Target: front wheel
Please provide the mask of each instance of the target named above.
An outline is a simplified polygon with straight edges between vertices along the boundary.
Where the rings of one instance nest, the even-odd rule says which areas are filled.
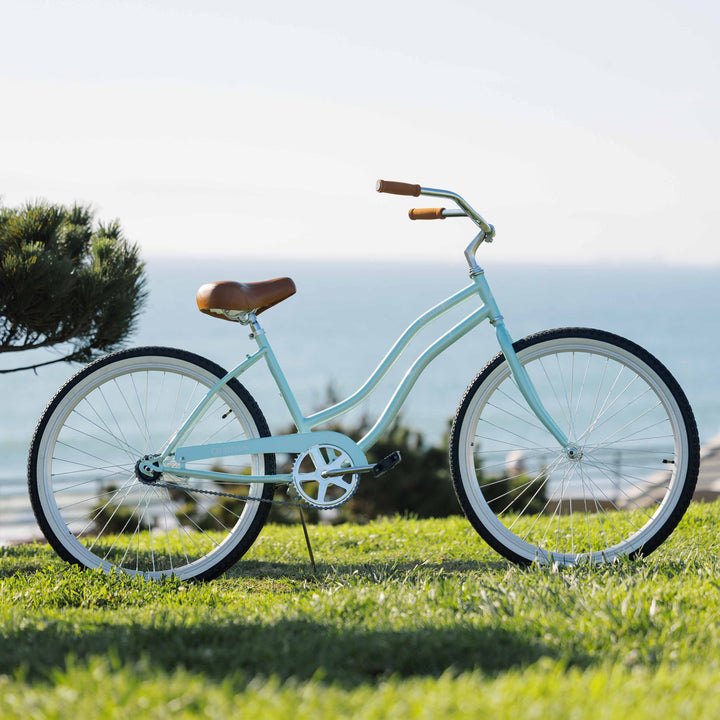
[[[451,432],[450,458],[453,481],[460,504],[475,529],[489,544],[508,559],[521,563],[539,562],[571,565],[581,561],[600,562],[623,556],[647,555],[661,544],[678,524],[692,497],[699,468],[699,444],[695,421],[688,401],[675,379],[657,359],[637,345],[612,333],[582,328],[567,328],[536,333],[513,344],[543,404],[579,452],[571,459],[528,407],[502,354],[497,355],[470,384],[457,412]]]
[[[170,348],[148,347],[118,352],[96,361],[73,376],[56,394],[38,423],[31,446],[28,467],[29,493],[36,518],[49,543],[65,560],[91,568],[122,571],[154,578],[173,574],[184,579],[211,579],[226,570],[251,546],[267,518],[274,489],[272,484],[207,481],[166,474],[143,482],[136,472],[136,465],[144,456],[158,453],[199,402],[226,372],[222,368],[198,355]],[[252,396],[235,379],[220,388],[213,402],[186,439],[186,445],[228,442],[270,435],[267,424]],[[275,455],[266,454],[221,460],[187,462],[187,469],[221,471],[241,475],[274,475]],[[241,497],[231,499],[201,491],[224,491]],[[152,483],[176,484],[172,489]]]

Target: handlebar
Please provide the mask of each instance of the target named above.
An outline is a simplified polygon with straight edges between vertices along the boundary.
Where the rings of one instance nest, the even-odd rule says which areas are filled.
[[[482,230],[482,240],[491,242],[496,232],[493,226],[485,221],[462,197],[451,191],[423,187],[419,185],[394,181],[378,180],[376,186],[377,192],[400,195],[415,196],[425,195],[449,198],[459,206],[463,212],[459,213],[455,211],[436,208],[414,209],[409,212],[410,219],[443,219],[447,217],[467,216]]]
[[[418,197],[416,196],[424,195],[448,198],[458,206],[460,210],[447,210],[443,208],[416,208],[409,211],[410,220],[444,219],[448,217],[468,216],[481,230],[466,249],[464,253],[469,266],[471,278],[479,275],[483,272],[476,262],[475,255],[482,242],[492,242],[495,235],[495,228],[484,220],[462,197],[451,191],[423,187],[419,185],[393,181],[378,180],[376,186],[377,192]]]

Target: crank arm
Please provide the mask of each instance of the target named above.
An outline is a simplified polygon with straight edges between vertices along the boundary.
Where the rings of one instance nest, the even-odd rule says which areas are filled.
[[[371,471],[374,467],[373,465],[367,465],[363,466],[351,466],[339,469],[322,471],[320,474],[322,478],[340,477],[346,475],[364,473]]]
[[[374,465],[368,465],[342,468],[334,470],[329,470],[321,472],[321,477],[326,478],[339,477],[345,475],[373,472],[376,478],[396,466],[402,459],[399,451],[395,451],[379,462]]]

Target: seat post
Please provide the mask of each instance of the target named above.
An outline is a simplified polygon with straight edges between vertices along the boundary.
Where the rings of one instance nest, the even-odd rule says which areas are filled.
[[[252,311],[247,314],[247,318],[246,323],[250,325],[252,330],[250,337],[252,339],[258,336],[261,336],[265,334],[264,330],[261,326],[254,311]]]

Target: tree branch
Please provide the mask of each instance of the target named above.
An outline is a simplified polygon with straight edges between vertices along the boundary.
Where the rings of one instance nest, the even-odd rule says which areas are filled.
[[[19,352],[53,346],[66,341],[64,337],[60,338],[54,336],[46,337],[41,341],[27,339],[30,337],[27,333],[25,342],[20,345],[6,345],[0,344],[0,354],[3,353]],[[40,336],[36,335],[33,337],[37,338]]]
[[[28,370],[35,370],[41,367],[61,362],[70,362],[75,361],[74,358],[75,353],[70,354],[70,355],[53,360],[17,368],[7,369],[0,369],[0,374],[6,374]]]

